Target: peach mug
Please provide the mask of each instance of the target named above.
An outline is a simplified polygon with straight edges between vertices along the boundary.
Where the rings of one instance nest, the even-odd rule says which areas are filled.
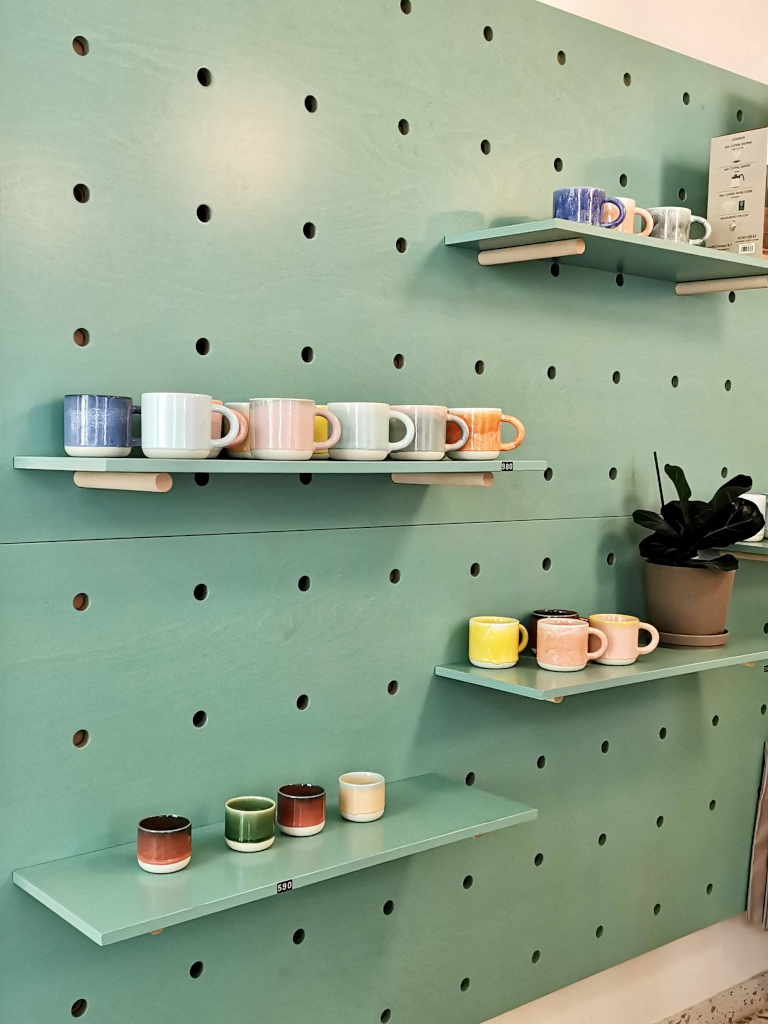
[[[642,622],[635,616],[611,613],[590,615],[589,620],[590,626],[595,627],[606,635],[608,643],[604,654],[595,659],[600,663],[615,666],[630,665],[634,663],[638,655],[648,654],[655,650],[659,642],[659,634],[656,628],[648,623]],[[647,631],[651,637],[650,642],[643,646],[639,645],[639,630]]]
[[[341,438],[341,425],[334,413],[324,409],[319,409],[311,399],[251,398],[249,416],[251,454],[254,458],[280,461],[298,461],[309,460],[316,451],[333,448]],[[316,414],[327,419],[331,426],[331,434],[327,441],[314,441]]]
[[[245,432],[242,438],[240,438],[240,433],[237,435],[239,439],[227,446],[227,456],[242,459],[251,459],[249,430],[250,402],[226,402],[225,405],[236,413],[239,421],[241,421],[245,428]]]
[[[586,667],[588,661],[596,660],[604,655],[608,646],[608,639],[603,631],[590,625],[586,620],[575,618],[549,618],[538,621],[536,659],[540,667],[552,671],[565,672],[578,671]],[[599,641],[599,648],[593,652],[588,651],[590,634],[596,636]]]
[[[385,777],[377,773],[364,771],[347,773],[339,776],[339,809],[342,817],[349,821],[366,822],[377,820],[384,814],[385,804]]]
[[[469,619],[469,661],[478,668],[511,668],[517,663],[519,653],[527,646],[529,637],[525,626],[516,619],[498,616],[477,616]]]
[[[450,408],[449,413],[465,421],[469,428],[469,439],[461,449],[446,452],[449,458],[457,460],[492,460],[497,458],[502,451],[509,451],[518,447],[524,439],[525,429],[521,421],[499,409],[491,408]],[[448,446],[460,439],[461,433],[459,426],[450,420],[445,431]],[[516,428],[516,436],[512,442],[501,442],[501,423],[509,423]]]
[[[243,442],[247,441],[248,435],[248,421],[239,410],[233,410],[240,426],[240,428],[234,440],[230,444],[226,446],[228,450],[242,446]],[[211,432],[212,440],[216,441],[220,440],[222,433],[222,414],[218,413],[212,413],[212,430]],[[218,456],[221,449],[215,448],[208,454],[207,458],[214,458]],[[223,405],[223,401],[214,399],[213,405]],[[233,407],[228,404],[228,409]]]
[[[624,205],[626,212],[625,218],[621,224],[617,226],[616,231],[635,234],[635,215],[640,216],[645,222],[643,229],[638,233],[642,236],[649,236],[653,228],[653,218],[649,211],[636,206],[635,200],[624,197],[618,197]],[[603,221],[612,221],[618,216],[618,207],[607,201],[603,208]]]

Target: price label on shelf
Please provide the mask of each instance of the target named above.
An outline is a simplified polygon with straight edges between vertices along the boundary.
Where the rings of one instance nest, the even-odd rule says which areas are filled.
[[[292,880],[287,880],[277,884],[276,892],[279,893],[287,891],[292,890],[293,886]]]
[[[511,461],[501,461],[501,471],[503,472],[514,471],[514,463]]]

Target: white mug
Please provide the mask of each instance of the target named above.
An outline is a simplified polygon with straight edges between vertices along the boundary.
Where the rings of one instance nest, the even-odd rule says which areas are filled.
[[[353,461],[382,461],[392,452],[404,449],[414,439],[415,427],[412,418],[384,403],[353,403],[328,403],[327,409],[338,418],[341,425],[341,440],[329,452],[331,459]],[[405,436],[397,442],[390,442],[389,431],[391,419],[399,420],[405,427]]]
[[[146,415],[142,407],[142,448],[146,458],[171,459],[206,459],[212,449],[220,449],[231,443],[238,435],[240,424],[234,412],[223,405],[215,405],[211,396],[191,393],[162,393],[146,393],[142,397],[142,403],[146,400]],[[225,417],[229,424],[229,432],[221,439],[212,439],[212,417],[215,413]]]

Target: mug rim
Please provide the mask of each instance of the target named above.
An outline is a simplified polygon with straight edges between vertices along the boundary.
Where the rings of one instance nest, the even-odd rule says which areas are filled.
[[[141,398],[159,396],[169,396],[191,398],[200,398],[213,402],[212,396],[210,395],[199,393],[175,392],[143,392]]]
[[[63,397],[66,398],[97,398],[116,399],[133,402],[133,398],[126,396],[105,394],[89,393],[78,393],[76,394],[68,394]]]
[[[376,406],[391,409],[392,407],[389,403],[377,402],[371,402],[344,401],[340,402],[329,402],[326,407],[326,408],[330,410],[332,406]]]
[[[227,800],[225,804],[225,808],[236,813],[244,815],[256,814],[275,809],[276,806],[275,801],[268,797],[260,796],[238,796]],[[266,806],[250,808],[243,808],[234,806],[236,801],[260,801],[265,802]]]
[[[589,622],[582,618],[560,617],[542,618],[537,625],[548,624],[559,626],[582,626],[586,628],[589,626]]]
[[[314,400],[303,398],[268,397],[257,397],[248,399],[248,403],[255,402],[282,402],[280,401],[290,402],[307,403],[315,405]]]
[[[597,613],[589,616],[590,625],[593,619],[602,623],[611,625],[626,626],[636,625],[640,621],[638,616],[625,615],[622,613]]]
[[[470,623],[477,622],[488,625],[500,625],[519,624],[519,620],[515,618],[502,616],[474,616],[469,619]]]
[[[138,829],[146,833],[166,835],[184,831],[191,826],[191,820],[183,816],[171,814],[149,815],[139,820]],[[146,823],[158,821],[162,819],[172,820],[180,823],[171,828],[151,828]]]
[[[321,786],[305,783],[295,783],[293,784],[286,784],[279,787],[278,794],[290,799],[302,800],[305,799],[316,799],[321,796],[325,796],[325,789]],[[285,790],[299,788],[308,790],[312,790],[315,792],[295,793],[289,793]]]
[[[579,617],[577,613],[570,610],[562,609],[536,609],[531,614],[544,618],[555,617],[577,618]]]
[[[439,410],[443,410],[448,411],[448,407],[444,405],[437,405],[422,403],[399,403],[390,405],[390,408],[399,410],[406,409],[416,409]]]
[[[350,786],[363,788],[369,786],[377,785],[386,782],[385,777],[379,773],[363,771],[349,772],[345,773],[339,777],[339,783]],[[367,781],[363,782],[354,782],[348,781],[348,776],[365,776],[369,777]]]

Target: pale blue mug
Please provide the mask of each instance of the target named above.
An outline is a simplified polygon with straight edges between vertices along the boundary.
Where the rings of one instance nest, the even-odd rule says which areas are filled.
[[[556,188],[553,194],[553,217],[606,228],[618,227],[624,220],[626,213],[624,204],[616,197],[608,197],[602,189],[591,187]],[[603,221],[603,207],[607,203],[615,204],[619,211],[619,215],[615,220]]]

